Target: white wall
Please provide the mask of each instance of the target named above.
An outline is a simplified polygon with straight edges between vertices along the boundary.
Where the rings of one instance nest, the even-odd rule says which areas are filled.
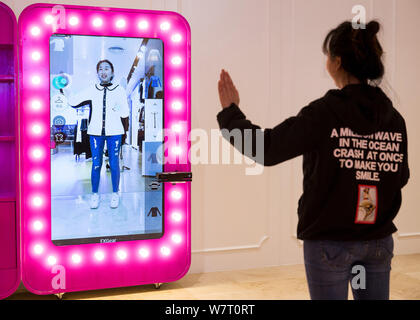
[[[378,18],[384,26],[380,36],[385,51],[386,76],[384,89],[393,100],[396,107],[406,119],[409,137],[409,159],[412,179],[403,191],[403,204],[396,222],[399,231],[396,237],[395,254],[420,253],[420,217],[418,213],[416,197],[420,186],[420,127],[417,123],[419,118],[420,82],[417,78],[420,71],[420,19],[420,1],[416,0],[294,0],[109,0],[67,1],[61,3],[70,4],[178,11],[188,19],[192,30],[192,128],[217,129],[216,114],[220,110],[217,94],[217,81],[221,67],[229,70],[240,91],[242,109],[252,121],[264,127],[272,127],[288,117],[294,115],[309,102],[322,96],[333,84],[325,71],[321,44],[327,32],[341,22],[352,18],[351,7],[357,4],[364,4],[369,18]],[[273,265],[302,263],[302,245],[296,238],[297,202],[302,191],[301,157],[273,168],[266,168],[262,176],[244,176],[246,166],[222,165],[197,165],[193,167],[192,234],[193,255],[191,272],[206,272],[220,270],[252,268]],[[5,0],[17,15],[28,5],[36,2],[28,0]]]

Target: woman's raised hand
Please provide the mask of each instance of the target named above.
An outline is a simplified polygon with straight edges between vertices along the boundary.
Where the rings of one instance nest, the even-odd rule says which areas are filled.
[[[224,109],[228,107],[233,103],[239,106],[240,98],[239,99],[239,94],[228,72],[226,72],[223,68],[220,75],[220,79],[218,83],[218,88],[220,101],[223,109]]]

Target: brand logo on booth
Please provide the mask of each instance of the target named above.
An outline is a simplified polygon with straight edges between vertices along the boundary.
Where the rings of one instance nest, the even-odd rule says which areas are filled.
[[[116,239],[110,239],[104,238],[106,239],[100,239],[100,243],[111,243],[116,242]]]

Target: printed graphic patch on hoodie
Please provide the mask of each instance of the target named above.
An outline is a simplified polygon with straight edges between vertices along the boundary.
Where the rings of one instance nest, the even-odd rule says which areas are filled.
[[[376,220],[377,212],[378,195],[376,186],[358,185],[358,199],[356,212],[355,223],[362,224],[374,224]]]

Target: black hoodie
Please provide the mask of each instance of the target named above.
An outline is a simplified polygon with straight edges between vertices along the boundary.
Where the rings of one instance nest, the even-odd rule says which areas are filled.
[[[399,210],[401,203],[401,190],[410,178],[407,157],[407,134],[404,120],[381,89],[365,84],[351,84],[340,90],[330,90],[320,99],[314,101],[302,109],[297,116],[289,118],[274,128],[262,131],[260,127],[252,124],[235,104],[221,111],[216,117],[224,135],[233,145],[234,139],[228,134],[234,129],[238,129],[243,133],[249,128],[253,135],[252,146],[252,154],[242,147],[237,148],[243,153],[254,158],[257,162],[266,166],[272,166],[303,154],[303,193],[299,201],[298,213],[299,219],[297,234],[300,240],[332,240],[355,241],[378,239],[388,236],[398,230],[392,222]],[[264,136],[264,154],[255,154],[258,133]],[[245,146],[247,142],[242,137],[241,146]]]

